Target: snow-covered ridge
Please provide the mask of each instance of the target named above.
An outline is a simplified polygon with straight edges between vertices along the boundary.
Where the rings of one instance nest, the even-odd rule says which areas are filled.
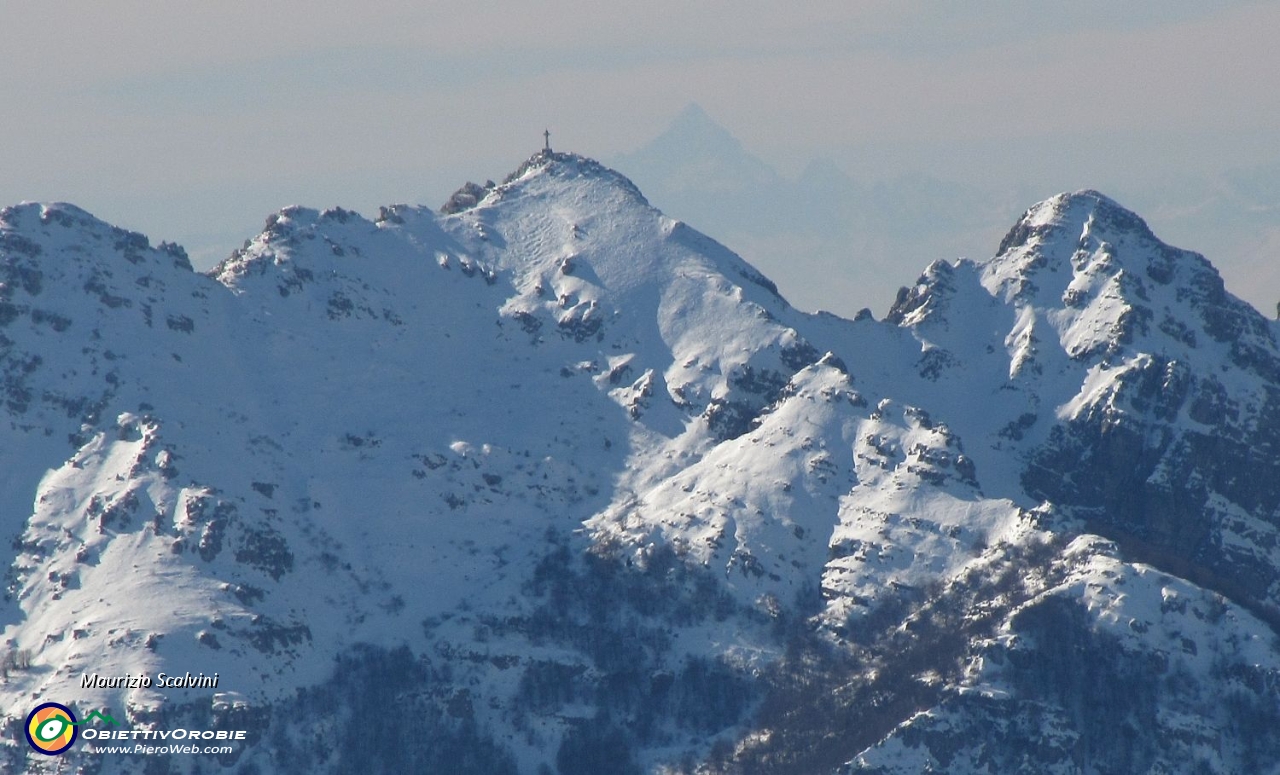
[[[118,230],[69,205],[22,205],[0,211],[0,526],[13,540],[4,640],[32,662],[0,683],[5,708],[24,708],[36,696],[113,711],[134,728],[247,714],[279,732],[239,753],[234,766],[342,772],[375,753],[340,746],[323,754],[296,742],[336,732],[281,709],[354,692],[346,676],[388,668],[414,677],[386,700],[424,725],[421,768],[446,740],[475,752],[475,771],[589,773],[603,750],[618,772],[723,772],[787,761],[807,772],[940,766],[954,748],[977,762],[993,750],[974,729],[1004,735],[1032,707],[1052,721],[1029,748],[1046,771],[1127,766],[1105,745],[1090,764],[1070,757],[1095,745],[1097,730],[1070,714],[1095,688],[1027,667],[1055,647],[1039,636],[1053,627],[1139,685],[1164,681],[1148,698],[1169,756],[1189,758],[1210,734],[1231,740],[1209,771],[1238,771],[1268,744],[1241,740],[1221,698],[1252,709],[1280,674],[1270,614],[1280,598],[1280,354],[1273,325],[1229,295],[1205,258],[1163,245],[1138,217],[1095,191],[1061,195],[1031,208],[988,262],[934,262],[883,321],[802,314],[733,251],[655,209],[625,177],[579,155],[540,152],[500,184],[464,188],[443,211],[393,204],[371,219],[347,210],[288,207],[207,276],[194,273],[181,249]],[[217,671],[235,703],[203,690],[81,689],[82,676],[158,672]],[[2,749],[15,769],[25,766],[25,748]]]

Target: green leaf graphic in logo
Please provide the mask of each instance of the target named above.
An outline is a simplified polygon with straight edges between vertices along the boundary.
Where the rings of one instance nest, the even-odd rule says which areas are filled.
[[[95,710],[90,712],[86,718],[82,721],[73,723],[72,726],[84,725],[95,719],[99,719],[105,723],[114,726],[118,725],[111,716]]]

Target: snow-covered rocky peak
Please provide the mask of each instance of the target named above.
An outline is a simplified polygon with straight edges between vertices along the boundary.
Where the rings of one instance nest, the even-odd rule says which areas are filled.
[[[895,392],[936,410],[963,438],[989,493],[999,492],[1025,505],[1051,501],[1144,558],[1177,556],[1226,582],[1254,588],[1268,607],[1280,601],[1280,527],[1273,514],[1257,514],[1252,505],[1280,498],[1280,488],[1269,484],[1280,476],[1269,450],[1280,448],[1280,353],[1273,324],[1225,290],[1219,274],[1203,256],[1162,243],[1139,217],[1101,194],[1086,191],[1056,196],[1027,210],[988,262],[934,262],[912,287],[903,289],[888,318],[919,343],[918,373],[927,380],[919,387],[896,387]]]
[[[0,209],[0,246],[8,252],[33,258],[47,250],[56,251],[68,249],[79,257],[76,263],[95,262],[112,254],[119,255],[130,264],[175,267],[191,270],[191,265],[183,249],[171,243],[163,243],[154,250],[145,236],[107,224],[79,207],[66,203],[25,203]],[[107,250],[86,250],[91,245],[96,248],[107,247]]]
[[[442,210],[393,204],[375,215],[289,206],[209,275],[193,273],[182,251],[112,227],[69,205],[24,205],[0,211],[0,524],[11,543],[0,706],[21,710],[35,696],[111,711],[125,727],[243,723],[270,730],[223,763],[174,763],[175,771],[343,772],[363,769],[578,775],[617,773],[831,772],[840,767],[917,771],[972,743],[973,760],[1034,761],[1050,772],[1135,768],[1106,742],[1115,735],[1071,710],[1107,703],[1097,686],[1143,687],[1144,751],[1184,760],[1201,740],[1230,739],[1211,772],[1245,771],[1280,746],[1239,732],[1280,683],[1280,661],[1269,637],[1280,599],[1280,365],[1270,323],[1228,295],[1204,258],[1162,245],[1137,217],[1093,191],[1057,197],[1031,209],[990,262],[933,262],[883,321],[800,314],[732,250],[654,208],[627,178],[583,156],[540,151],[500,184],[466,185]],[[114,674],[217,670],[228,694],[81,685],[85,672]],[[384,739],[383,718],[399,722],[394,758],[361,742]],[[24,769],[28,750],[0,745],[0,768]],[[1053,729],[989,740],[1042,715]],[[104,773],[132,769],[100,757]]]
[[[614,188],[618,194],[628,197],[637,203],[647,206],[648,202],[641,192],[626,176],[587,157],[572,153],[543,150],[537,153],[521,165],[503,181],[502,187],[497,188],[499,195],[513,188],[533,188],[537,190],[545,190],[542,186],[592,186],[598,196],[603,193],[604,188]]]
[[[1085,191],[1053,197],[1029,209],[1005,237],[996,256],[982,266],[982,283],[992,294],[1019,309],[1035,308],[1057,330],[1062,346],[1072,358],[1088,358],[1095,355],[1113,356],[1126,345],[1161,351],[1169,357],[1187,358],[1196,347],[1216,342],[1255,351],[1271,338],[1270,325],[1246,304],[1227,293],[1216,269],[1201,255],[1169,246],[1157,238],[1141,218],[1098,192]]]
[[[970,330],[962,321],[991,307],[972,282],[973,277],[1003,311],[991,324],[1006,327],[1011,375],[1020,374],[1026,366],[1060,368],[1055,352],[1080,364],[1119,363],[1142,352],[1185,362],[1196,361],[1198,351],[1208,347],[1215,359],[1225,354],[1231,365],[1269,376],[1280,375],[1280,368],[1267,353],[1275,348],[1273,327],[1256,311],[1227,292],[1216,269],[1200,254],[1171,247],[1158,239],[1140,217],[1096,191],[1084,191],[1052,197],[1030,208],[1007,234],[994,257],[984,262],[934,262],[913,286],[901,290],[888,321],[914,328],[936,345],[949,341],[945,331],[957,326]],[[942,309],[954,306],[957,312],[948,316]]]
[[[1127,268],[1119,253],[1159,251],[1163,246],[1140,218],[1111,199],[1095,191],[1059,194],[1030,208],[1005,236],[994,258],[985,265],[984,278],[987,287],[1004,298],[1047,306],[1056,306],[1070,281],[1081,274],[1112,274]],[[1140,271],[1146,267],[1128,266],[1129,272]]]
[[[139,375],[141,363],[179,363],[196,329],[204,324],[226,290],[208,278],[194,273],[184,249],[168,242],[153,247],[144,235],[111,226],[73,205],[28,203],[0,210],[0,363],[6,368],[0,394],[21,427],[47,427],[58,439],[77,432],[81,423],[101,419],[107,395],[140,402],[158,387]],[[136,412],[136,404],[120,408]]]

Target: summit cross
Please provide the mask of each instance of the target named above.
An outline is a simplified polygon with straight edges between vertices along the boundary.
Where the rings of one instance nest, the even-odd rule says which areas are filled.
[[[550,153],[551,149],[549,143],[549,139],[550,133],[548,128],[544,132],[544,150]]]

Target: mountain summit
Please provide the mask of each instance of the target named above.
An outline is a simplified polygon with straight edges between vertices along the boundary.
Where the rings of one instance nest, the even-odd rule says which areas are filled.
[[[762,188],[775,187],[782,183],[781,177],[769,166],[746,151],[739,140],[714,120],[696,103],[690,103],[673,121],[667,129],[644,147],[618,160],[619,166],[641,170],[648,177],[660,179],[664,189],[698,191],[718,190],[736,193],[746,186]]]
[[[1137,216],[1096,192],[1061,195],[1029,209],[989,261],[933,262],[881,320],[802,314],[732,250],[654,208],[626,177],[583,156],[540,151],[501,183],[464,186],[442,210],[392,204],[371,219],[344,209],[286,208],[207,276],[193,272],[182,249],[112,227],[69,205],[24,204],[0,211],[0,517],[12,540],[5,611],[4,705],[15,730],[36,698],[109,713],[125,730],[247,729],[231,755],[164,759],[167,772],[752,773],[946,772],[1265,771],[1277,760],[1280,606],[1280,354],[1274,325],[1226,292],[1208,260],[1162,244]],[[158,674],[218,674],[217,689],[86,681],[84,677]],[[136,756],[90,752],[87,739],[63,756],[103,772],[137,772]],[[48,762],[12,735],[0,758],[14,772]]]

